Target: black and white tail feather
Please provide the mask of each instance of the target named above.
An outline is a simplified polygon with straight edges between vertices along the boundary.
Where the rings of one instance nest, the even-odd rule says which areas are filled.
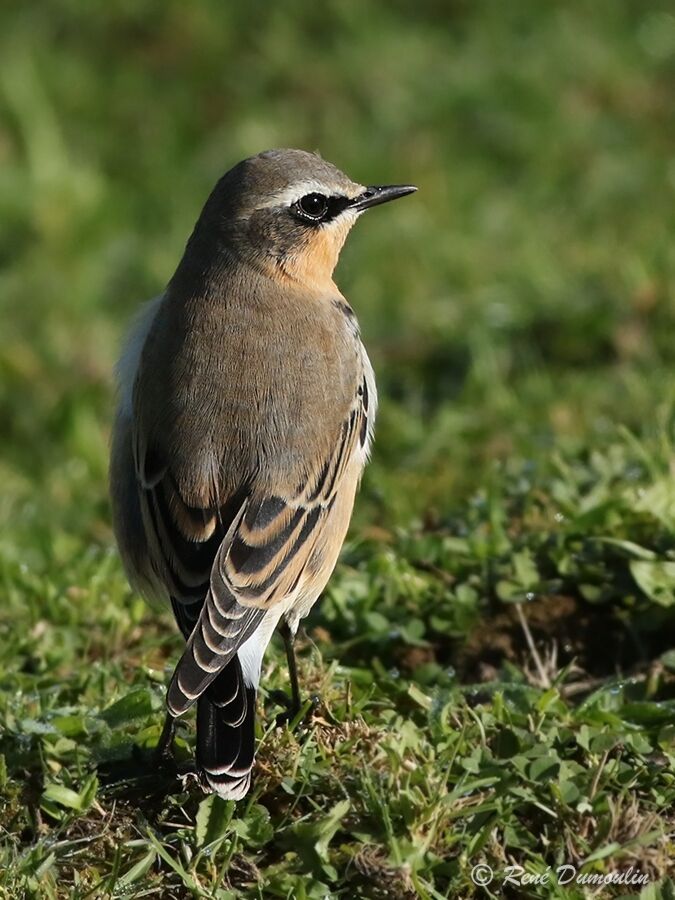
[[[249,790],[255,755],[255,714],[256,688],[245,686],[240,663],[236,655],[225,667],[197,702],[197,743],[196,758],[198,769],[209,788],[222,796],[235,800],[243,798]]]
[[[239,657],[235,654],[197,700],[197,729],[196,762],[199,775],[205,788],[228,799],[237,800],[243,798],[250,788],[252,770],[255,759],[255,711],[257,687],[245,682]],[[200,604],[184,605],[173,597],[172,604],[176,619],[187,640],[196,624],[196,618],[201,608]]]

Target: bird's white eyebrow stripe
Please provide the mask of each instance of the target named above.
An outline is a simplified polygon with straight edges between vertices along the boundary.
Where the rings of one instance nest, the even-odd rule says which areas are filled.
[[[304,196],[309,193],[318,193],[328,196],[342,196],[352,199],[366,189],[362,186],[354,184],[350,190],[346,190],[312,179],[291,185],[273,194],[257,208],[268,208],[280,206],[289,206]]]

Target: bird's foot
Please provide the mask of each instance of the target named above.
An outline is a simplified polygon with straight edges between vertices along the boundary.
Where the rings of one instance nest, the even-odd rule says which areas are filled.
[[[102,764],[105,771],[110,770],[114,780],[117,769],[126,766],[128,778],[139,779],[150,778],[160,775],[164,777],[180,774],[182,768],[176,759],[175,752],[174,739],[177,725],[173,717],[167,715],[157,745],[153,748],[142,747],[137,744],[132,744],[126,761],[120,760]]]
[[[295,701],[282,690],[274,690],[269,693],[270,700],[286,708],[276,716],[276,726],[281,727],[288,726],[293,728],[311,718],[314,711],[318,706],[321,698],[317,695],[308,698],[303,702]]]
[[[176,769],[178,764],[175,753],[175,747],[172,740],[171,744],[165,745],[158,744],[150,753],[146,758],[149,764],[162,769]]]
[[[132,792],[167,792],[177,779],[184,779],[195,772],[195,766],[192,760],[181,761],[176,757],[173,739],[175,728],[165,724],[159,740],[153,749],[134,744],[129,747],[128,756],[101,762],[98,766],[99,777],[104,784],[110,787],[119,789],[125,786]]]

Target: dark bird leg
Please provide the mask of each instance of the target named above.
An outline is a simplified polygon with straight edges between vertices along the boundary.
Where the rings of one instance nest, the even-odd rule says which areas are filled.
[[[156,747],[153,755],[155,761],[159,764],[175,764],[174,749],[174,740],[176,728],[176,719],[168,711],[165,716],[164,724]]]
[[[291,686],[291,700],[288,709],[289,719],[293,719],[300,711],[302,705],[298,678],[297,663],[294,646],[294,636],[285,620],[281,626],[280,631],[284,642]]]
[[[277,716],[277,724],[282,725],[293,721],[301,711],[303,705],[301,697],[298,676],[297,663],[294,646],[294,636],[285,620],[278,628],[284,643],[290,680],[291,693],[290,697],[284,692],[279,690],[270,692],[270,698],[286,707],[284,712]]]

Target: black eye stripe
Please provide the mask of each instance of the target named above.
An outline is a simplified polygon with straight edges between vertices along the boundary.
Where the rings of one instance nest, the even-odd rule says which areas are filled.
[[[334,218],[347,208],[351,202],[349,198],[341,196],[335,196],[328,199],[328,209],[326,219],[330,219]]]
[[[340,196],[326,196],[313,191],[291,204],[291,210],[295,217],[305,224],[312,225],[318,225],[332,220],[348,207],[351,201],[348,197]],[[314,197],[325,201],[325,206],[321,211],[319,203],[314,201]],[[320,210],[318,214],[313,211],[313,206]]]

